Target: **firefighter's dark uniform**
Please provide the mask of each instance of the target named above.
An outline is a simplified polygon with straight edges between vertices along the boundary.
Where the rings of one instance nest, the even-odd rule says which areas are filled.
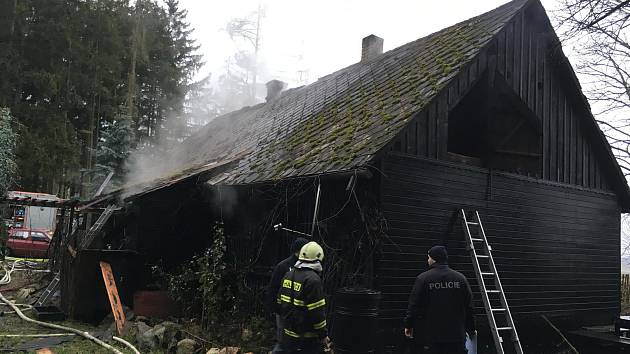
[[[404,324],[406,328],[414,328],[414,335],[417,340],[421,340],[424,346],[428,348],[430,353],[436,353],[455,354],[466,353],[465,345],[466,333],[473,334],[475,330],[472,308],[472,293],[467,279],[460,273],[449,268],[446,263],[434,263],[429,270],[417,276],[410,296],[408,309]]]
[[[280,306],[280,312],[283,319],[284,329],[284,334],[281,341],[282,348],[290,353],[297,353],[306,354],[322,352],[322,339],[327,336],[327,328],[325,314],[325,301],[322,281],[318,274],[313,269],[305,268],[293,268],[283,277],[277,301]]]
[[[297,261],[299,257],[292,255],[277,264],[272,273],[271,279],[267,287],[265,297],[265,306],[268,311],[272,313],[279,313],[278,305],[276,301],[277,295],[279,290],[281,286],[281,281],[283,277],[293,266]]]

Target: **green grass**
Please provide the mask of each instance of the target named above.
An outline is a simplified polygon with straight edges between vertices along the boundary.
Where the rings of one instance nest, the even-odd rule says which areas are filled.
[[[63,331],[48,328],[24,321],[15,314],[4,314],[0,319],[0,334],[36,334],[63,333]],[[112,352],[89,340],[83,338],[79,336],[75,336],[73,340],[50,348],[57,354],[70,354],[89,353],[93,354],[108,353]],[[9,349],[16,348],[19,344],[26,343],[37,340],[37,338],[27,337],[29,338],[0,337],[0,349]],[[70,321],[65,321],[57,324],[89,332],[93,334],[98,328],[86,324]],[[124,353],[131,353],[131,351],[123,349],[123,345],[116,342],[107,342],[112,345]],[[1,306],[2,311],[8,311],[7,306]],[[32,317],[31,313],[28,310],[25,315]],[[29,353],[36,353],[32,349]]]

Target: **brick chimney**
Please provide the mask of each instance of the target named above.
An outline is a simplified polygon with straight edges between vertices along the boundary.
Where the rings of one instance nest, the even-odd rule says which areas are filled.
[[[282,91],[286,88],[287,84],[285,82],[278,80],[272,80],[266,83],[267,92],[266,101],[269,102],[279,97]]]
[[[370,35],[362,39],[362,45],[361,62],[370,60],[383,53],[383,46],[384,40],[381,38],[374,35]]]

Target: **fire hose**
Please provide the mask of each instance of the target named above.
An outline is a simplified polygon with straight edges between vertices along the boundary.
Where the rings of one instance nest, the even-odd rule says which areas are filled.
[[[117,354],[124,354],[114,347],[95,337],[88,333],[72,328],[40,321],[32,319],[24,315],[17,306],[8,300],[0,292],[0,300],[12,308],[16,313],[22,320],[36,324],[45,327],[70,332],[78,335],[90,340],[99,345]],[[134,348],[131,344],[125,342],[125,345],[132,349],[136,354],[138,350]]]

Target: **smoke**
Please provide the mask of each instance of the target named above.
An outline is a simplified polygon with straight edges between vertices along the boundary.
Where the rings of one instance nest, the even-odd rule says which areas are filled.
[[[238,203],[238,194],[236,189],[230,186],[226,186],[216,185],[216,192],[212,201],[213,207],[219,212],[220,220],[223,220],[224,217],[228,218],[232,216],[235,208]]]

